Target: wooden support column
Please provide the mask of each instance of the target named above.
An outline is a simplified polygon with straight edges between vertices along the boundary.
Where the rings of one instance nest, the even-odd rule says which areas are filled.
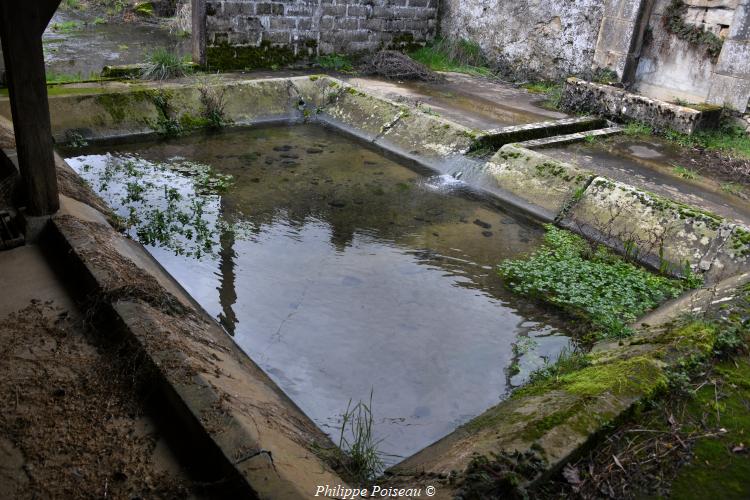
[[[206,58],[206,21],[207,11],[206,0],[191,0],[192,16],[192,54],[193,62],[201,66],[205,66],[207,61]]]
[[[1,0],[0,5],[0,33],[16,141],[18,159],[23,187],[27,214],[34,216],[50,215],[59,209],[59,202],[47,92],[42,39],[42,35],[61,0],[35,0],[11,1]]]

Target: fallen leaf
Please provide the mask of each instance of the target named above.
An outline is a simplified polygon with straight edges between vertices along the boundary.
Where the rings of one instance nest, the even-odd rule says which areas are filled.
[[[613,458],[615,463],[618,467],[624,471],[626,471],[625,470],[619,459],[614,455],[613,454]]]
[[[739,443],[739,444],[732,447],[731,451],[734,453],[745,453],[748,451],[744,444],[743,443]]]

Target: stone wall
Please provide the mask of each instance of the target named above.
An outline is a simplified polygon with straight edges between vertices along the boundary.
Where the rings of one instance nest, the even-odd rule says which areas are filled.
[[[330,53],[361,53],[386,48],[402,48],[426,42],[434,37],[437,24],[437,0],[205,0],[205,32],[206,58],[209,65],[236,67],[271,66],[277,63],[287,63],[297,58]]]
[[[498,63],[517,77],[540,77],[550,79],[558,79],[574,74],[584,75],[590,72],[603,12],[604,0],[565,0],[554,2],[535,0],[442,0],[440,19],[440,29],[443,36],[471,39],[479,43],[490,60]]]
[[[656,0],[648,24],[648,34],[639,60],[636,78],[636,89],[655,98],[670,100],[678,98],[691,102],[706,102],[711,87],[717,61],[706,54],[705,48],[690,44],[667,30],[664,25],[664,15],[672,0]],[[702,29],[723,38],[728,35],[738,0],[684,0],[688,9],[683,16],[684,22]]]

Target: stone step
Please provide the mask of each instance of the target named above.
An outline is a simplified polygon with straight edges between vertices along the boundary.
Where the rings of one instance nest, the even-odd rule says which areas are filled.
[[[588,137],[605,137],[622,133],[623,129],[618,126],[613,126],[590,131],[567,134],[551,137],[526,141],[519,143],[519,145],[530,149],[534,149],[564,145],[585,140]]]
[[[507,144],[546,138],[562,135],[588,131],[602,128],[607,126],[608,122],[604,119],[592,116],[584,116],[550,121],[546,121],[487,130],[482,133],[477,139],[477,147],[492,147],[498,149]]]

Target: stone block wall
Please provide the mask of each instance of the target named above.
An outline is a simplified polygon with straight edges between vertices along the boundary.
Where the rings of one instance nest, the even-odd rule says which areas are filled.
[[[299,57],[336,53],[349,54],[373,51],[383,48],[402,48],[427,42],[434,37],[437,24],[437,0],[205,0],[205,40],[208,65],[243,67],[252,66],[254,57],[272,65],[275,57],[282,64]],[[219,47],[230,48],[228,54],[219,52]]]

